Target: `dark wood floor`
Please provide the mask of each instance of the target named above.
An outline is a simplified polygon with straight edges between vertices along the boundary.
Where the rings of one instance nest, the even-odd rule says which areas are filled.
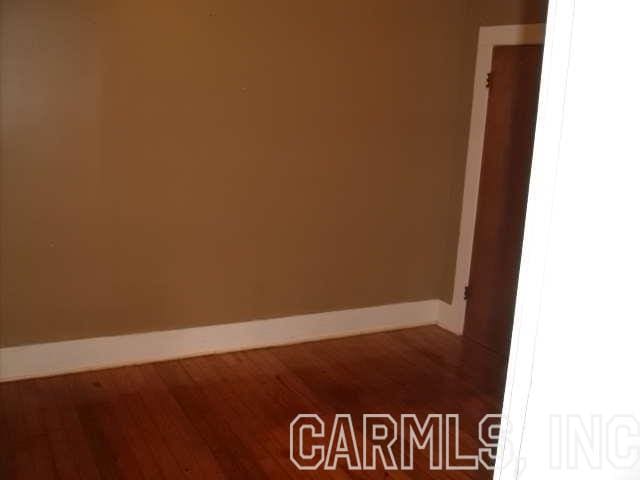
[[[385,413],[398,414],[461,413],[466,447],[476,447],[477,423],[486,413],[499,413],[503,377],[502,360],[475,344],[434,326],[276,348],[209,356],[19,382],[0,384],[0,479],[228,479],[353,478],[488,479],[491,472],[426,471],[426,459],[415,457],[420,470],[409,472],[350,472],[340,468],[336,471],[299,472],[289,460],[289,422],[299,413],[319,413],[330,423],[336,413]]]

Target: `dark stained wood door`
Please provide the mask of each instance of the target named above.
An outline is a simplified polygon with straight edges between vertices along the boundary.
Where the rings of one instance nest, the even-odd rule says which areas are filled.
[[[492,72],[488,81],[489,95],[480,184],[464,332],[466,336],[499,353],[507,353],[512,328],[521,251],[535,127],[542,55],[542,45],[496,46],[493,51]]]

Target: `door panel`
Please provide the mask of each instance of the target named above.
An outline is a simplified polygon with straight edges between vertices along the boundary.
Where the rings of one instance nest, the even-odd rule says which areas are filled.
[[[483,155],[464,333],[468,337],[499,353],[507,353],[512,327],[524,225],[524,221],[532,155],[542,56],[542,45],[495,46],[493,53]]]

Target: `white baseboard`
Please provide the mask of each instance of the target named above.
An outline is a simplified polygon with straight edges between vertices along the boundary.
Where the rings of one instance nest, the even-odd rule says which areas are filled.
[[[462,335],[464,327],[465,305],[448,304],[444,302],[440,302],[437,324],[442,328],[451,332],[457,335]]]
[[[437,324],[441,310],[448,305],[438,300],[422,301],[269,319],[175,330],[84,339],[13,347],[0,348],[0,382],[106,368],[201,355],[289,344],[432,324]]]

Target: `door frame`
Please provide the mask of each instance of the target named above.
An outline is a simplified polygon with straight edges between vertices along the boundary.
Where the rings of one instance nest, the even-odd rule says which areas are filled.
[[[446,311],[441,313],[440,326],[459,335],[463,333],[466,309],[466,301],[464,297],[464,290],[469,281],[482,162],[489,91],[486,87],[487,74],[491,71],[493,47],[503,45],[543,44],[545,36],[545,23],[527,24],[480,27],[479,29],[472,105],[466,163],[463,197],[459,233],[452,305]]]

